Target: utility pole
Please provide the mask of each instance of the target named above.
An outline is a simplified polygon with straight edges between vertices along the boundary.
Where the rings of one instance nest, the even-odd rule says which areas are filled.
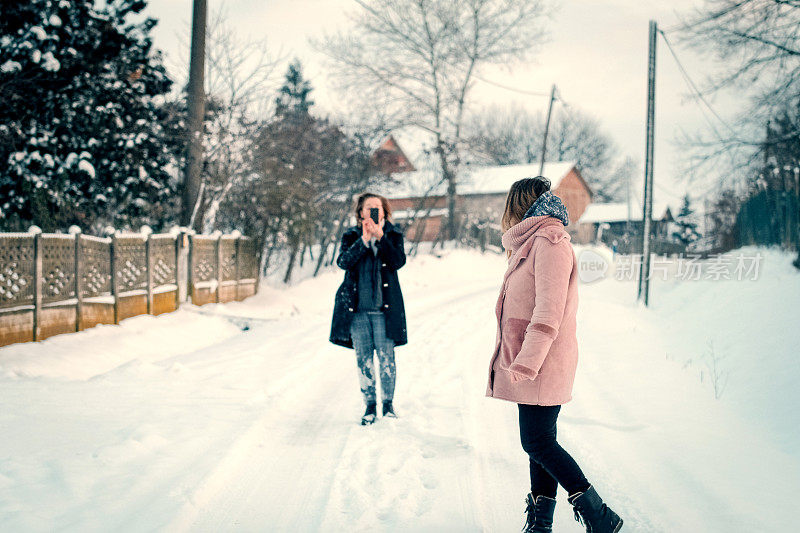
[[[196,230],[200,230],[201,220],[194,216],[197,212],[196,208],[201,199],[201,174],[203,154],[203,140],[202,135],[205,110],[204,77],[205,42],[207,11],[207,0],[193,0],[193,6],[190,69],[187,100],[188,108],[188,129],[187,150],[181,222],[183,226],[191,226]]]
[[[539,175],[543,175],[546,153],[547,141],[552,110],[555,99],[556,88],[555,83],[552,87],[549,105],[546,120],[543,141],[542,146],[542,150],[540,162]]]
[[[647,129],[644,191],[642,235],[642,261],[639,279],[638,299],[643,301],[647,307],[649,299],[650,257],[650,239],[652,208],[653,167],[654,143],[655,92],[656,52],[657,24],[652,19],[649,24],[649,45],[647,115]]]
[[[631,232],[631,221],[632,217],[631,206],[631,173],[629,172],[627,176],[626,183],[626,196],[627,210],[626,217],[627,215],[626,223],[626,227],[625,231],[629,236]]]

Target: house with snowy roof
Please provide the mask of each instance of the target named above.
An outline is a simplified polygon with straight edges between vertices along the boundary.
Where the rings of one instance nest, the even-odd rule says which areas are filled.
[[[382,141],[372,154],[371,161],[373,167],[379,169],[380,173],[388,175],[415,171],[416,169],[408,157],[398,143],[394,136],[390,134],[387,138]]]
[[[400,223],[407,222],[405,230],[410,240],[434,241],[439,235],[447,215],[447,183],[441,179],[441,172],[436,170],[417,170],[397,177],[391,182],[386,182],[382,187],[381,193],[388,198],[394,212],[394,219]],[[539,163],[511,165],[465,165],[460,169],[457,191],[456,209],[459,215],[478,222],[487,222],[498,227],[503,213],[508,192],[512,184],[520,179],[539,175]],[[543,175],[551,181],[552,191],[564,201],[571,221],[577,220],[591,202],[592,192],[573,162],[554,162],[545,164]],[[567,231],[573,231],[574,225],[570,224]]]
[[[576,225],[577,235],[577,242],[585,243],[599,241],[611,244],[615,241],[621,246],[629,241],[639,239],[643,230],[643,213],[641,208],[637,206],[630,206],[624,202],[617,203],[598,203],[589,205],[578,220]],[[671,231],[671,223],[675,222],[670,207],[664,202],[654,202],[652,212],[652,235],[657,239],[668,239]]]
[[[430,148],[406,130],[392,133],[372,156],[375,164],[388,178],[374,190],[388,198],[393,210],[393,220],[403,227],[408,240],[433,241],[441,236],[447,215],[447,184]],[[491,226],[498,233],[508,191],[513,183],[520,179],[539,175],[539,164],[485,165],[468,163],[461,166],[457,184],[456,213],[463,221]],[[571,221],[577,221],[591,202],[593,193],[574,162],[552,162],[545,164],[542,174],[550,180],[553,192],[561,198],[567,209]],[[577,226],[571,223],[566,229],[577,237]]]

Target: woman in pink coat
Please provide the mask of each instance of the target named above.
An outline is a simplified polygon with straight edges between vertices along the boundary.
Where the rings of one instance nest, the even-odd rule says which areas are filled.
[[[562,404],[572,400],[572,390],[578,359],[576,328],[578,293],[577,261],[565,227],[569,222],[566,209],[560,199],[550,192],[550,182],[544,177],[522,179],[513,184],[509,192],[502,220],[503,233],[502,242],[510,260],[496,308],[498,326],[495,350],[491,361],[486,395],[517,403],[522,447],[529,456],[531,489],[526,499],[526,522],[523,532],[551,532],[558,483],[566,489],[576,517],[592,533],[618,532],[622,525],[620,517],[604,504],[575,461],[556,441],[556,420]]]

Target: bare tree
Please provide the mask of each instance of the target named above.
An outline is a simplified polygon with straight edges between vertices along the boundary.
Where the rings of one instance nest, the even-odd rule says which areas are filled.
[[[731,192],[720,195],[716,203],[727,208],[722,211],[737,210],[765,188],[794,196],[795,202],[800,201],[800,189],[795,180],[779,180],[777,187],[770,183],[770,172],[777,168],[780,174],[782,167],[797,168],[800,155],[791,145],[800,133],[800,122],[783,119],[796,114],[800,95],[800,0],[707,0],[702,8],[697,10],[678,28],[683,40],[697,49],[715,56],[723,65],[721,73],[710,80],[701,99],[727,88],[733,88],[750,97],[749,105],[744,106],[734,128],[719,120],[722,125],[718,128],[712,125],[713,139],[699,138],[690,139],[699,155],[693,159],[707,165],[724,161],[727,167],[725,174],[738,178]],[[767,216],[783,216],[781,224],[788,229],[784,233],[787,242],[797,241],[797,213],[783,213],[773,206]],[[778,132],[770,127],[770,121],[782,124]],[[800,254],[796,262],[800,268]]]
[[[681,146],[688,148],[686,175],[705,176],[716,173],[726,182],[725,187],[733,187],[741,193],[752,185],[752,177],[759,172],[760,155],[765,148],[764,132],[769,120],[783,113],[800,99],[800,34],[796,31],[800,24],[800,3],[795,0],[707,0],[702,8],[695,9],[675,30],[681,42],[719,61],[720,70],[709,75],[704,87],[689,87],[704,108],[709,127],[707,132],[696,134],[684,133],[678,141]],[[732,90],[750,100],[731,124],[719,117],[708,101],[725,90]],[[770,139],[771,144],[780,144],[785,138]]]
[[[464,128],[465,143],[478,162],[483,162],[501,165],[529,163],[537,161],[541,154],[541,148],[544,125],[544,116],[540,113],[532,113],[520,105],[505,106],[491,105],[469,114]],[[557,115],[553,123],[558,121]]]
[[[575,109],[555,113],[552,119],[548,139],[548,158],[552,160],[575,161],[600,201],[622,201],[625,197],[628,181],[637,170],[636,161],[630,158],[621,158],[619,151],[610,136],[603,131],[599,121],[591,115]],[[520,164],[537,162],[541,156],[541,148],[544,131],[544,118],[541,112],[531,112],[520,105],[506,107],[490,106],[469,115],[464,128],[466,144],[479,161],[497,164]]]
[[[713,54],[725,65],[721,76],[711,81],[705,92],[711,93],[733,86],[745,89],[752,94],[754,107],[748,110],[749,116],[756,112],[764,121],[778,114],[788,103],[797,102],[800,93],[800,2],[793,0],[706,0],[704,7],[696,11],[679,29],[684,41],[705,52]],[[753,139],[755,144],[761,143],[761,139]]]
[[[390,98],[388,104],[404,116],[406,123],[418,126],[433,134],[441,172],[448,185],[448,233],[452,237],[456,234],[455,201],[464,118],[475,76],[486,65],[528,57],[544,40],[545,0],[356,0],[362,10],[352,16],[353,26],[348,33],[330,36],[313,44],[331,57],[335,76],[342,88],[350,91],[357,89],[365,100]]]
[[[276,98],[274,115],[259,123],[251,138],[246,155],[250,170],[241,182],[233,185],[231,193],[221,206],[220,217],[224,224],[243,227],[259,242],[264,251],[261,264],[262,272],[274,264],[275,253],[285,261],[284,283],[292,280],[297,265],[303,266],[307,252],[316,263],[315,274],[323,265],[332,245],[337,242],[350,215],[353,195],[362,191],[375,176],[371,163],[371,155],[379,138],[386,132],[351,125],[345,126],[313,114],[312,85],[303,75],[301,64],[296,60],[290,65]]]
[[[277,87],[276,68],[283,59],[272,53],[265,39],[256,39],[241,35],[229,24],[227,12],[223,6],[210,16],[207,32],[206,55],[206,86],[208,93],[208,105],[204,127],[204,149],[201,196],[198,202],[196,218],[200,227],[209,231],[216,228],[216,220],[220,205],[237,181],[242,180],[249,167],[247,159],[247,142],[253,131],[257,121],[269,115],[273,101],[270,96]],[[177,72],[184,72],[187,68],[181,67]]]

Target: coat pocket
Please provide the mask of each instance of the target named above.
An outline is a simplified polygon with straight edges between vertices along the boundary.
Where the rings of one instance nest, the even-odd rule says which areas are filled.
[[[525,337],[526,330],[530,322],[529,320],[513,318],[508,318],[504,320],[502,329],[501,338],[500,360],[502,369],[507,369],[514,361],[520,350]]]

